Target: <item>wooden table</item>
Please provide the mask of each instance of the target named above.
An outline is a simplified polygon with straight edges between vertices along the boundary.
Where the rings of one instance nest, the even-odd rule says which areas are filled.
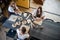
[[[13,24],[17,22],[22,20],[18,20],[18,17],[22,17],[24,21],[25,19],[26,21],[26,17],[23,16],[23,14],[21,15],[11,15],[5,22],[4,24],[3,22],[3,26],[7,28],[9,28],[15,30],[21,26],[22,25],[20,25],[16,27],[12,27],[12,23]],[[15,22],[8,19],[14,18],[13,17],[13,16],[17,17]],[[32,20],[32,17],[27,18],[30,19]],[[28,13],[27,12],[28,15],[27,16],[30,14]]]

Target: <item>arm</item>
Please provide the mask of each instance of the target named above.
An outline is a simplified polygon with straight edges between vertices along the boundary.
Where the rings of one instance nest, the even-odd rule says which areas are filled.
[[[15,30],[17,31],[17,35],[19,35],[19,29]]]
[[[18,7],[16,5],[16,7],[15,13],[19,14],[17,13],[22,13]]]

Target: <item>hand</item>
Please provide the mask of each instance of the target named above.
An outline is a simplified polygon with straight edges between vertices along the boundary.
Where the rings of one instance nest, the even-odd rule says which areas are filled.
[[[37,21],[41,21],[42,19],[37,17],[36,20]]]

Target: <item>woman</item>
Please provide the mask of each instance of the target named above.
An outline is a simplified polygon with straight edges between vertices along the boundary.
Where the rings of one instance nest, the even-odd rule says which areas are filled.
[[[44,19],[45,15],[43,14],[42,13],[42,7],[38,7],[38,9],[33,11],[35,12],[32,14],[32,16],[34,20],[38,20],[39,21]]]
[[[41,25],[42,21],[43,20],[45,16],[42,12],[42,7],[38,7],[38,9],[33,11],[35,12],[32,13],[33,20],[34,19],[35,20],[34,23]]]
[[[23,27],[19,29],[17,29],[18,39],[16,40],[26,40],[24,39],[29,38],[29,34],[27,32],[26,34],[26,29],[27,28]]]
[[[9,15],[13,14],[17,14],[17,12],[21,12],[20,11],[16,5],[17,4],[13,1],[12,1],[9,6],[8,8],[8,12],[11,14]]]

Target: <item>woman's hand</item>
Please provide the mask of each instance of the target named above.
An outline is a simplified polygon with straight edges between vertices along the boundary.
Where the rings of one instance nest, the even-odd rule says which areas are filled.
[[[15,10],[15,14],[23,13],[21,11],[17,10]]]
[[[43,19],[36,17],[36,21],[41,21]]]

